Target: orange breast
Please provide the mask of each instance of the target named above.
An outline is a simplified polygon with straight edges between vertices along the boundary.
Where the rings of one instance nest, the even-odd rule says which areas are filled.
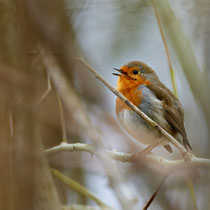
[[[138,106],[141,102],[143,96],[141,90],[137,90],[139,86],[144,84],[144,85],[148,86],[151,84],[150,81],[147,80],[142,77],[140,77],[136,80],[128,79],[130,78],[125,76],[121,76],[118,78],[117,89],[121,94],[122,94],[130,101],[135,105]],[[124,109],[132,109],[126,105],[123,101],[118,98],[116,100],[116,112],[117,114]]]
[[[118,91],[120,92],[130,101],[135,105],[138,106],[140,104],[142,96],[141,90],[138,90],[138,86],[130,88],[121,90]],[[116,102],[116,112],[117,114],[124,109],[131,109],[130,107],[125,104],[122,100],[117,97]]]

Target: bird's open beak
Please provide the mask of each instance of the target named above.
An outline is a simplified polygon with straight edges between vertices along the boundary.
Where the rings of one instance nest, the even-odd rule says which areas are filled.
[[[112,74],[116,76],[119,76],[126,75],[128,74],[121,69],[113,68],[115,70],[119,72],[120,73],[122,74],[112,73]]]

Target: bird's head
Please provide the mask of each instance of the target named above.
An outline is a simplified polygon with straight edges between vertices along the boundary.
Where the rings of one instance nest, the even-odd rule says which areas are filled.
[[[131,61],[126,64],[119,69],[115,68],[114,69],[120,73],[113,73],[113,75],[119,76],[118,85],[118,90],[119,88],[129,88],[134,86],[143,85],[141,84],[150,85],[154,80],[158,80],[158,78],[154,71],[148,66],[142,62],[138,61]]]

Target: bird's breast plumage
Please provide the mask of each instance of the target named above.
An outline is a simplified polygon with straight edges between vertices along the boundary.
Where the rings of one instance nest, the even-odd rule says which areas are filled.
[[[121,124],[134,138],[143,143],[149,145],[157,141],[158,136],[159,138],[161,137],[159,133],[153,128],[146,123],[139,115],[132,110],[123,102],[118,98],[116,104],[116,110],[117,116]],[[167,122],[164,117],[163,102],[158,99],[155,95],[147,86],[143,84],[137,87],[130,92],[126,91],[122,92],[121,93],[126,97],[133,103],[142,111],[152,119],[164,128],[169,131],[170,130],[170,126]],[[133,96],[130,95],[132,92]],[[137,96],[138,100],[136,98]],[[132,99],[135,98],[135,100]]]
[[[137,86],[135,87],[129,88],[121,90],[120,91],[125,97],[135,105],[138,106],[141,102],[142,94],[140,88],[139,90]],[[132,109],[124,103],[121,99],[117,98],[116,101],[116,113],[118,113],[125,109],[130,109],[128,110]]]

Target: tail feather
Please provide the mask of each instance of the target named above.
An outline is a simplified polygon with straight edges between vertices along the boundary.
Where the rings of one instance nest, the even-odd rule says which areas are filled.
[[[162,146],[170,153],[174,152],[173,151],[173,150],[169,144]]]

